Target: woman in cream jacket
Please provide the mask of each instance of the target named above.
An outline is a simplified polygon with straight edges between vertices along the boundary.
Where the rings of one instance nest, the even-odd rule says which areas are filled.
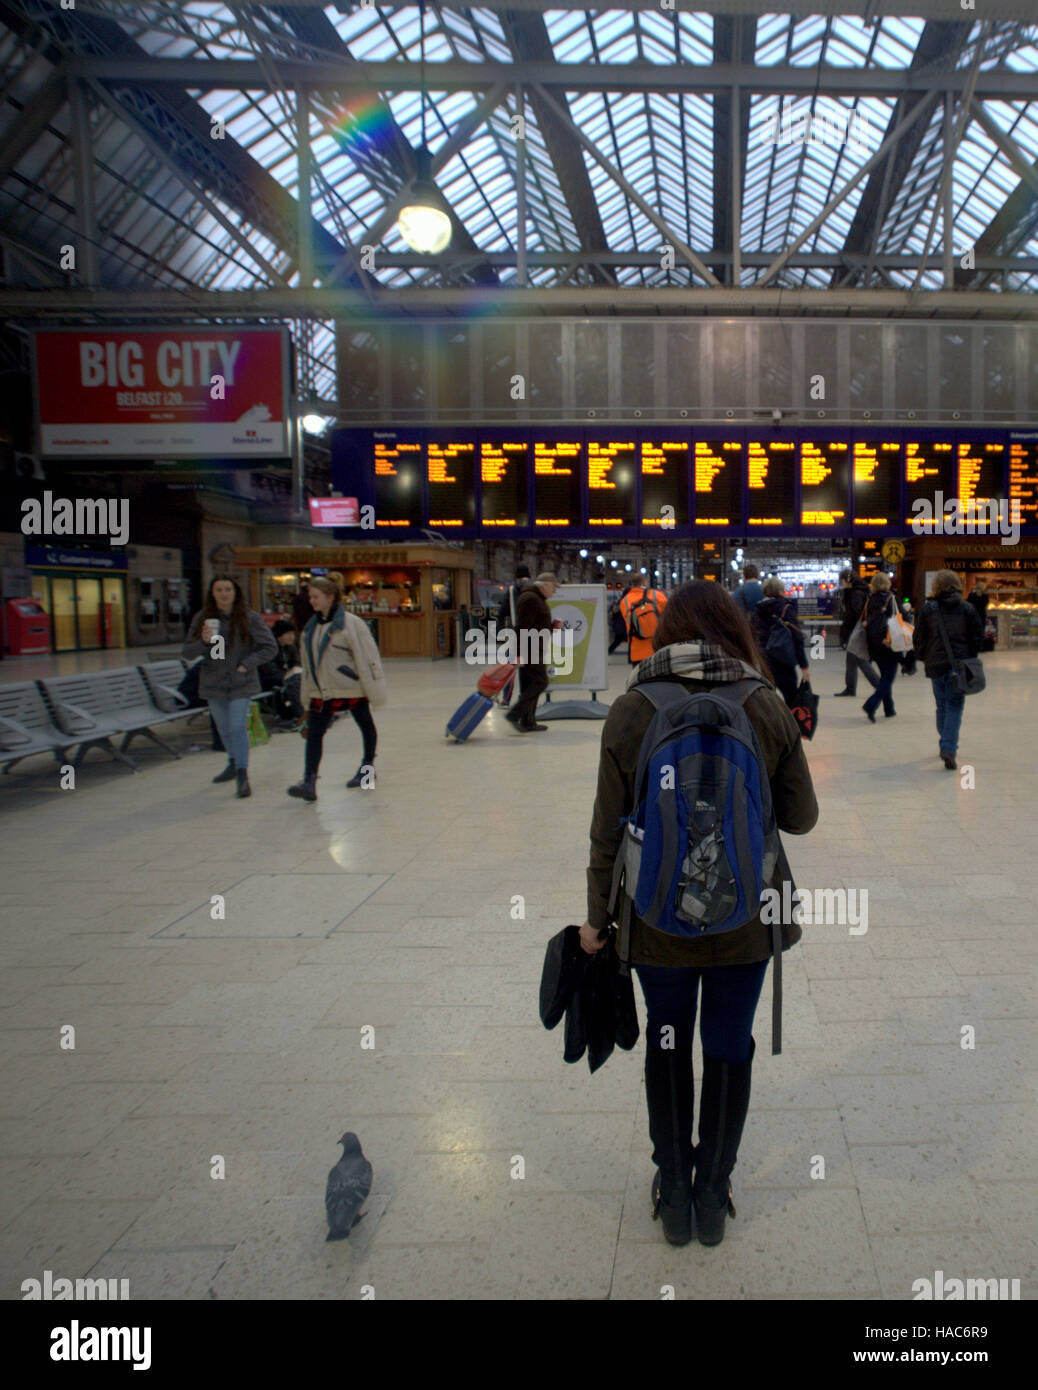
[[[304,627],[299,644],[302,665],[301,700],[307,711],[306,754],[303,780],[288,789],[288,794],[309,801],[317,800],[316,783],[325,733],[337,712],[348,708],[363,735],[363,762],[346,786],[370,788],[375,785],[374,762],[378,734],[370,711],[386,702],[386,682],[377,645],[363,620],[346,611],[342,604],[342,576],[334,571],[327,576],[309,581],[309,597],[315,613]]]

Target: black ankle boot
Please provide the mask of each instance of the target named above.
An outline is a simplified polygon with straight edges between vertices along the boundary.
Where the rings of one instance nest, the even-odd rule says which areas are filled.
[[[693,1082],[690,1049],[660,1049],[649,1047],[646,1052],[645,1071],[650,1133],[654,1146],[653,1159],[658,1168],[652,1187],[652,1213],[654,1219],[661,1219],[666,1240],[673,1245],[685,1245],[692,1240],[691,1219],[692,1202],[691,1185],[692,1162]]]
[[[695,1174],[693,1196],[698,1237],[701,1245],[714,1246],[723,1240],[726,1215],[736,1216],[729,1181],[735,1163],[749,1104],[753,1055],[755,1051],[755,1041],[751,1039],[751,1057],[745,1064],[730,1064],[705,1055],[699,1126],[699,1143],[695,1151]]]
[[[236,767],[234,761],[229,761],[223,771],[211,780],[215,783],[223,783],[231,780],[235,777],[236,771]]]
[[[246,770],[237,770],[237,784],[236,797],[243,798],[251,796],[251,789]]]
[[[345,785],[349,788],[356,788],[361,786],[366,773],[367,775],[367,787],[373,787],[375,784],[375,775],[373,762],[362,764],[354,775]]]

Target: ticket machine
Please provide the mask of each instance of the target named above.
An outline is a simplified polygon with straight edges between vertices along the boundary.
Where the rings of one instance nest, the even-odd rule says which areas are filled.
[[[43,654],[51,652],[51,619],[35,597],[19,597],[8,599],[5,606],[5,621],[6,649],[13,655]]]

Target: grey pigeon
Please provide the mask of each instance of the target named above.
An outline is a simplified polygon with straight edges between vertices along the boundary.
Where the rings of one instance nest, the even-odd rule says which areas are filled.
[[[357,1135],[347,1131],[338,1142],[343,1146],[343,1155],[329,1172],[326,1189],[325,1202],[329,1231],[327,1241],[343,1239],[349,1236],[351,1229],[363,1218],[360,1209],[372,1188],[373,1168],[364,1156]]]

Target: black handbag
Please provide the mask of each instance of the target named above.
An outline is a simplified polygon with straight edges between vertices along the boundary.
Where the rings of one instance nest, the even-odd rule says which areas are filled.
[[[809,681],[805,680],[799,686],[791,712],[796,719],[804,739],[809,740],[813,737],[817,724],[819,701],[819,696],[813,692]]]
[[[968,695],[978,693],[986,688],[986,679],[981,660],[977,657],[955,659],[939,605],[935,603],[937,623],[951,668],[951,687],[953,692]]]

